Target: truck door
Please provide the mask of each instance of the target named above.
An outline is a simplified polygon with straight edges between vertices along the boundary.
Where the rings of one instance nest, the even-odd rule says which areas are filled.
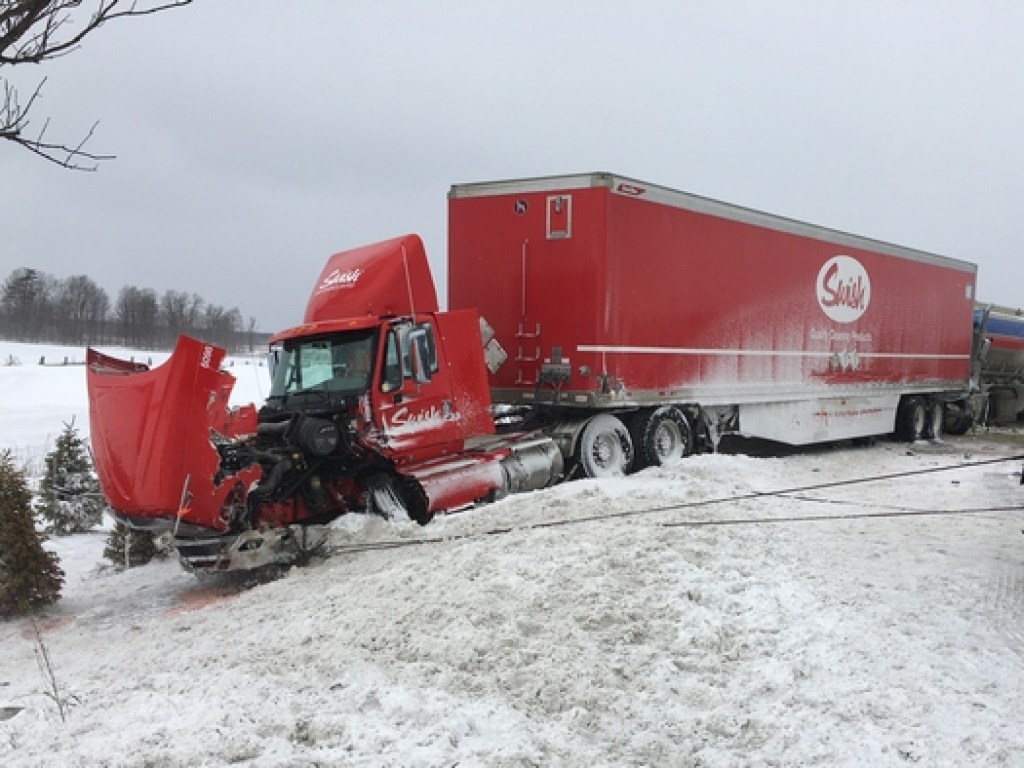
[[[448,372],[440,363],[436,329],[430,321],[413,322],[403,321],[390,324],[383,340],[379,390],[375,396],[381,426],[389,448],[396,451],[414,452],[461,442],[463,436],[456,405],[453,400]]]

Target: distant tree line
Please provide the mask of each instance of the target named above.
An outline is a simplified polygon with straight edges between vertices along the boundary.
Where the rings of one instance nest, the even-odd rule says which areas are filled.
[[[250,348],[265,341],[265,336],[256,332],[256,318],[244,319],[237,307],[227,308],[208,302],[196,293],[168,290],[159,295],[153,289],[130,286],[122,287],[113,302],[107,292],[86,275],[76,275],[61,279],[35,269],[22,267],[14,270],[6,279],[0,289],[0,338],[13,341],[56,343],[78,345],[122,345],[139,349],[170,349],[182,333],[231,349]]]

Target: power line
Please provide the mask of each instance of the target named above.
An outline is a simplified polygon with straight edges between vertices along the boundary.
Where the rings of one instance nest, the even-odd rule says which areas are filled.
[[[525,525],[488,529],[484,531],[451,536],[388,540],[330,547],[332,553],[349,554],[463,540],[482,535],[491,536],[507,534],[517,530],[538,530],[647,515],[776,497],[788,497],[801,502],[848,504],[856,503],[798,496],[807,492],[991,465],[1015,461],[1024,461],[1024,454],[990,459],[943,467],[935,467],[799,486],[764,492],[758,491],[735,495],[633,510],[623,510],[587,516],[545,521]],[[1024,513],[1024,501],[1021,506],[939,510],[927,510],[874,505],[877,511],[832,515],[801,515],[767,518],[732,518],[712,520],[671,521],[659,523],[660,527],[671,528],[687,527],[692,528],[737,525],[751,525],[862,519],[966,515],[1020,511]]]

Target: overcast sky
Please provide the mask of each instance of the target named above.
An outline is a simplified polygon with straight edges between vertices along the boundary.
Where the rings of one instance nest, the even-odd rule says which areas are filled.
[[[123,285],[198,292],[211,302],[236,307],[267,331],[297,324],[324,260],[332,252],[413,231],[425,238],[443,301],[447,191],[455,183],[602,170],[979,264],[979,299],[1024,306],[1024,2],[983,0],[899,2],[794,0],[764,2],[463,0],[459,2],[200,0],[185,9],[110,25],[87,40],[82,50],[48,66],[5,71],[25,94],[48,76],[34,124],[50,117],[49,138],[76,141],[99,119],[90,150],[117,154],[96,173],[72,173],[0,143],[0,280],[22,265],[60,276],[88,273],[114,297]]]

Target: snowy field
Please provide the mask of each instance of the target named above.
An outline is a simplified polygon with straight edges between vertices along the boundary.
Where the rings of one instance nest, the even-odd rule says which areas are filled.
[[[50,540],[68,576],[62,599],[40,620],[41,642],[27,619],[0,622],[0,765],[11,766],[644,766],[1024,766],[1024,493],[1021,470],[1024,435],[1001,431],[908,446],[895,443],[807,451],[771,458],[724,454],[692,457],[673,470],[655,469],[613,481],[579,481],[437,520],[428,527],[374,520],[334,529],[336,554],[270,583],[250,587],[226,578],[196,579],[170,560],[119,573],[101,563],[103,531]],[[0,444],[37,466],[65,420],[87,426],[82,367],[38,367],[39,354],[0,343],[0,358],[19,353],[24,366],[0,367]],[[266,392],[249,361],[238,361],[240,402]],[[44,647],[68,713],[62,722],[37,659]],[[880,475],[889,480],[837,484]]]

